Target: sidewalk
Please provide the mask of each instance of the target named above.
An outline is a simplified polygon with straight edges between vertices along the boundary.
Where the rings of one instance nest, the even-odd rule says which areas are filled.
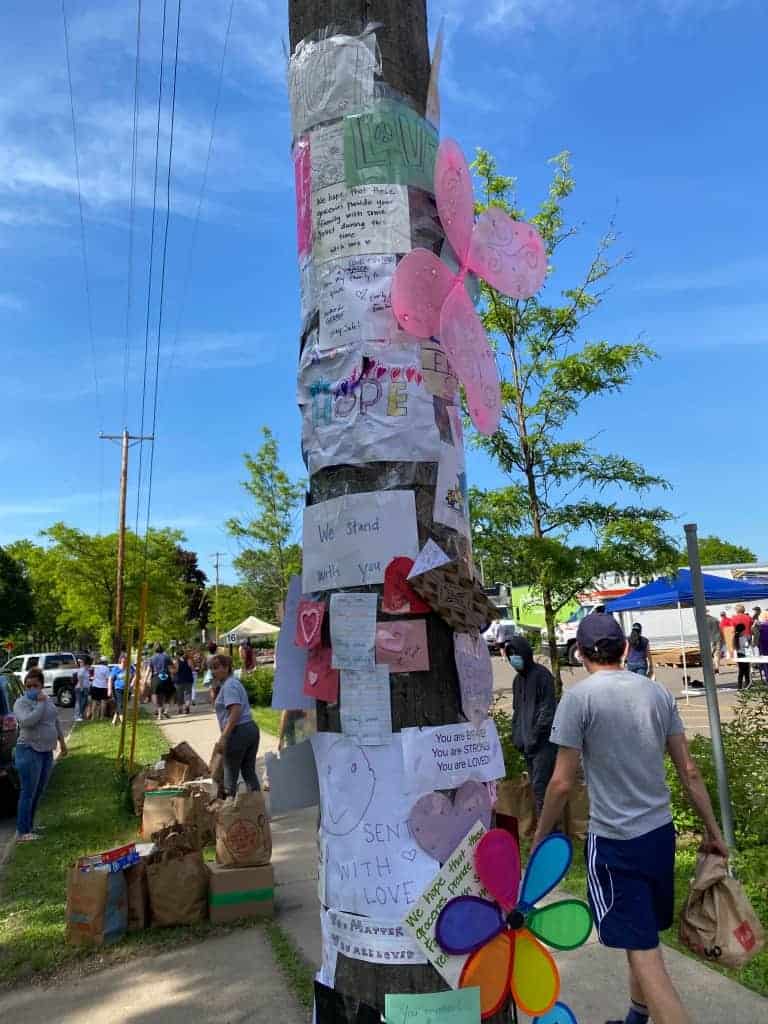
[[[70,1024],[195,1024],[216,1019],[226,1024],[274,1024],[278,1007],[280,1024],[306,1024],[307,1016],[291,997],[262,930],[256,927],[168,953],[137,959],[119,967],[43,989],[29,989],[0,997],[0,1011],[16,1024],[36,1024],[43,1019]],[[312,966],[318,968],[322,954],[317,889],[316,807],[273,819],[273,857],[277,886],[277,920]],[[580,1024],[602,1024],[607,1019],[621,1017],[626,1009],[626,970],[623,955],[599,945],[594,937],[578,951],[556,954],[562,978],[562,998],[572,1006]],[[768,1001],[725,978],[699,962],[668,949],[664,951],[668,967],[695,1024],[753,1024],[768,1019]],[[219,734],[214,715],[203,705],[194,715],[162,723],[170,742],[187,739],[204,758],[208,756]],[[276,748],[275,738],[262,734],[261,752]],[[263,778],[263,760],[258,767]]]

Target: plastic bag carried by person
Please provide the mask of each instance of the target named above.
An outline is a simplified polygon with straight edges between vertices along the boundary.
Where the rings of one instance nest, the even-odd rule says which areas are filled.
[[[729,875],[725,858],[714,854],[700,854],[686,904],[681,914],[679,933],[681,941],[699,955],[727,967],[739,969],[751,961],[765,946],[764,930],[740,883]]]

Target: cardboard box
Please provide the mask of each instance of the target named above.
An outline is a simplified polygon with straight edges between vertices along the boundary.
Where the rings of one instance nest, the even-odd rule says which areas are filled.
[[[142,816],[142,835],[145,840],[151,839],[152,835],[168,825],[184,822],[187,806],[190,802],[190,794],[182,788],[163,788],[145,792]]]
[[[272,917],[274,912],[274,873],[271,865],[239,868],[227,867],[217,864],[207,864],[210,873],[209,910],[210,921],[215,924],[231,922],[241,918]]]

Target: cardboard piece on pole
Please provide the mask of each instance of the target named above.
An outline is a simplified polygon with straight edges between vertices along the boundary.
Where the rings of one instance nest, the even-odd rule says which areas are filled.
[[[316,766],[311,744],[309,740],[305,740],[298,744],[287,746],[278,754],[266,753],[265,766],[270,785],[269,802],[271,816],[287,813],[296,810],[319,805],[319,789]]]
[[[455,631],[476,635],[484,630],[498,615],[498,611],[485,594],[480,583],[461,566],[455,563],[450,563],[411,578],[410,582],[414,589]]]

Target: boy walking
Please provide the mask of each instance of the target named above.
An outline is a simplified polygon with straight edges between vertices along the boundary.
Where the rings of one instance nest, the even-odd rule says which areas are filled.
[[[600,941],[607,946],[625,950],[629,966],[630,1007],[622,1024],[647,1024],[650,1015],[656,1024],[692,1024],[667,973],[659,944],[659,932],[669,928],[673,922],[675,838],[663,756],[669,752],[688,798],[705,825],[705,848],[727,857],[728,849],[716,821],[703,779],[690,754],[674,697],[662,686],[620,668],[628,644],[619,624],[610,616],[592,614],[581,620],[576,641],[589,677],[566,690],[555,714],[551,738],[559,748],[552,780],[548,787],[534,845],[543,840],[560,818],[582,759],[590,798],[590,822],[585,854],[588,871],[589,897]]]

